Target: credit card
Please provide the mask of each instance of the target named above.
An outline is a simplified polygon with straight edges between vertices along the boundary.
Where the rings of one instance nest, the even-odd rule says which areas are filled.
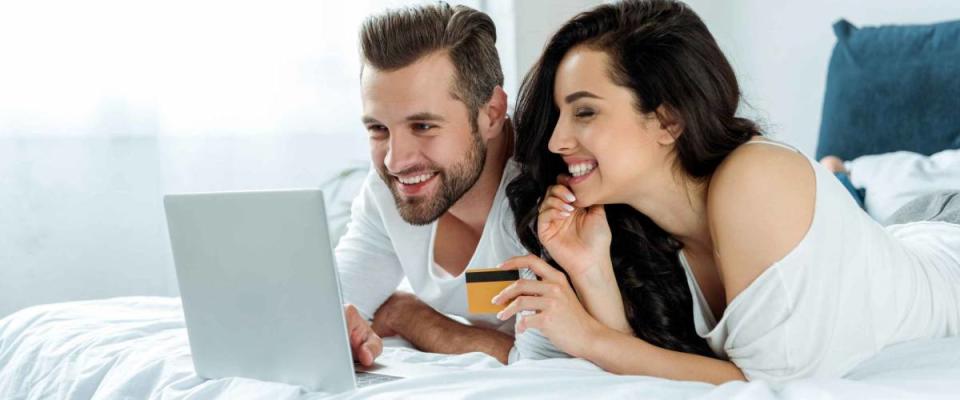
[[[466,278],[468,311],[473,314],[494,314],[502,310],[505,306],[496,305],[491,302],[492,298],[520,278],[518,270],[503,270],[496,268],[485,268],[483,269],[469,269],[465,272]]]

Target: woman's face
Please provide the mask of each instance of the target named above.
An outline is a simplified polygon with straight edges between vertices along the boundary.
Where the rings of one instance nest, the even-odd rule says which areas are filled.
[[[563,157],[571,177],[569,185],[577,198],[575,205],[582,207],[598,204],[630,203],[631,199],[651,189],[656,179],[669,169],[674,137],[661,124],[655,113],[644,114],[637,110],[635,97],[629,88],[616,85],[610,78],[607,53],[579,46],[570,50],[561,61],[554,84],[554,101],[561,113],[548,144],[549,150]]]

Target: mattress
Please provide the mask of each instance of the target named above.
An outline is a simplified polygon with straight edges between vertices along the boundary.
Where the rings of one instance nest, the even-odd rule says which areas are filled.
[[[718,386],[703,383],[675,381],[643,376],[622,376],[608,373],[582,359],[527,360],[505,366],[486,354],[446,355],[427,353],[401,346],[387,346],[381,358],[448,368],[450,373],[384,383],[341,394],[310,392],[296,386],[241,378],[205,380],[195,376],[179,299],[166,297],[125,297],[111,299],[53,304],[27,308],[0,320],[0,399],[395,399],[440,398],[465,399],[517,398],[534,399],[578,398],[720,399],[955,398],[960,394],[960,337],[912,342],[892,346],[859,366],[844,379],[813,379],[796,381],[778,386],[761,381],[733,382]]]

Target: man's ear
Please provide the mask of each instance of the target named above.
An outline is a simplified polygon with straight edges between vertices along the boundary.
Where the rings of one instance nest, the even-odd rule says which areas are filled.
[[[494,88],[489,101],[478,111],[482,114],[478,120],[479,127],[482,136],[486,139],[491,139],[500,133],[506,118],[508,104],[507,103],[507,96],[504,90],[499,85]]]
[[[657,140],[660,145],[671,145],[683,134],[684,128],[683,122],[669,106],[661,105],[657,107],[655,112],[663,133]]]

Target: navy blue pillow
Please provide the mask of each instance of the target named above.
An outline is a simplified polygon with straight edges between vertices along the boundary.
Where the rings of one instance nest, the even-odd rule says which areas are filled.
[[[928,155],[946,149],[960,148],[960,20],[928,25],[886,26],[857,28],[845,20],[840,20],[833,25],[837,40],[829,66],[817,152],[817,158],[832,154],[847,160],[863,155],[905,150]]]

